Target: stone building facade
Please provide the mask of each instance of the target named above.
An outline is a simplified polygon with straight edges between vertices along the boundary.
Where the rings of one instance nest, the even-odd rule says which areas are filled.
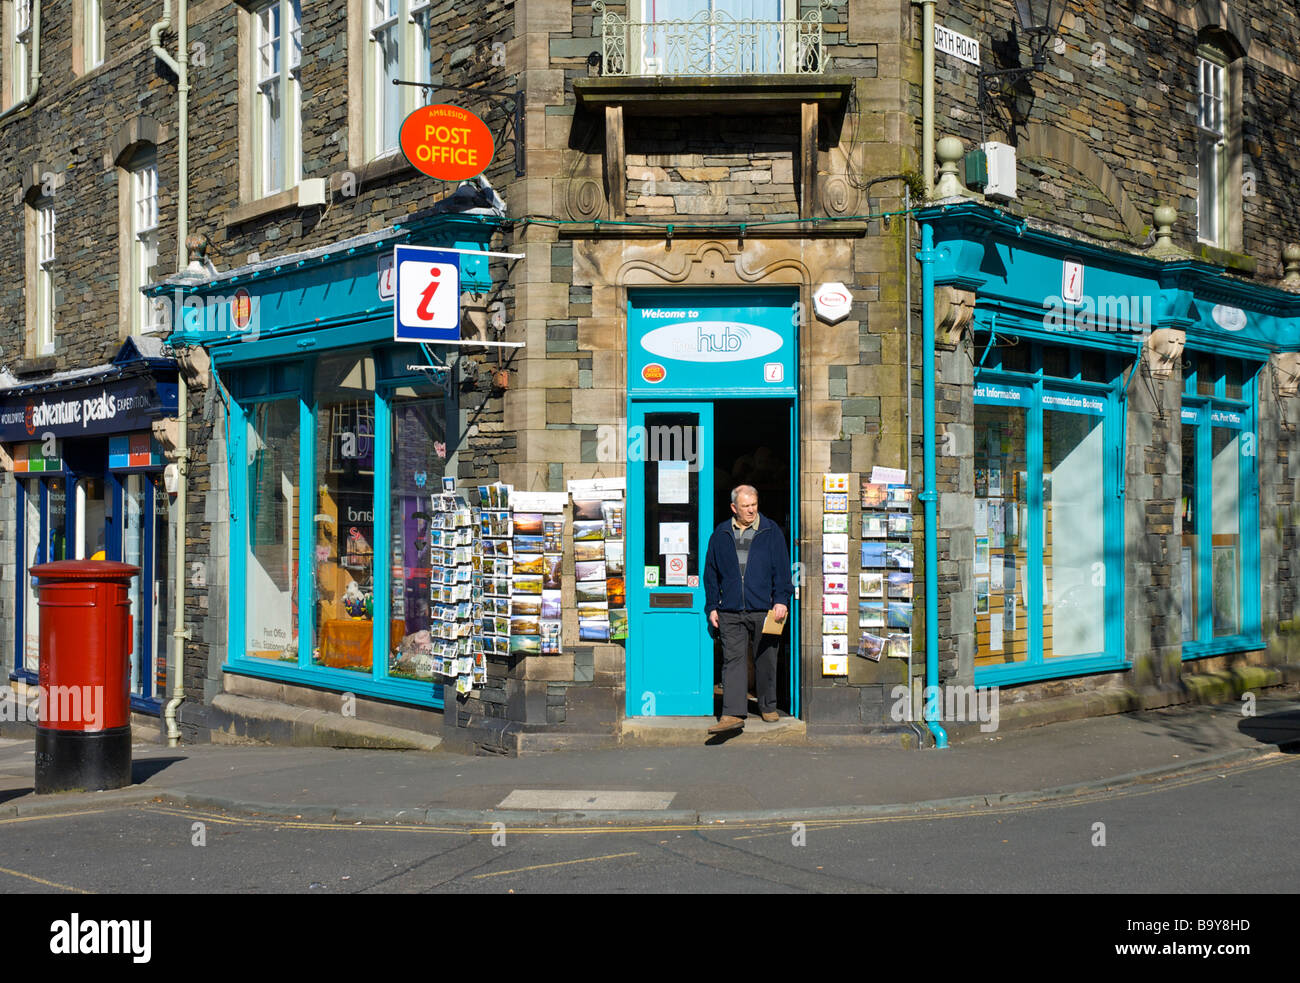
[[[149,49],[150,12],[113,13],[102,66],[78,76],[82,28],[62,6],[42,13],[41,84],[33,105],[0,122],[16,206],[52,193],[59,212],[53,360],[31,348],[32,314],[6,322],[4,346],[12,382],[109,362],[134,327],[134,292],[115,256],[133,233],[121,197],[137,154],[152,147],[158,193],[154,298],[173,299],[171,345],[187,388],[184,693],[179,719],[184,738],[399,743],[422,731],[456,745],[505,753],[641,739],[656,651],[648,595],[625,643],[583,640],[568,592],[561,656],[488,656],[486,679],[465,696],[437,680],[388,682],[319,661],[299,623],[319,633],[314,548],[344,568],[339,530],[347,507],[319,407],[355,414],[358,399],[320,395],[321,366],[352,357],[361,368],[333,388],[358,388],[390,426],[403,385],[446,407],[434,468],[464,487],[500,480],[526,492],[566,492],[570,481],[625,479],[631,544],[654,536],[645,469],[628,458],[627,427],[685,403],[706,418],[713,502],[698,502],[699,543],[725,514],[725,488],[757,460],[750,430],[768,428],[779,466],[762,475],[761,501],[777,503],[799,577],[798,612],[783,651],[781,707],[794,736],[925,744],[932,735],[898,712],[902,692],[917,706],[922,685],[991,686],[1028,722],[1183,700],[1288,679],[1297,598],[1288,559],[1294,540],[1294,400],[1287,396],[1295,310],[1283,281],[1283,245],[1296,237],[1288,159],[1291,11],[1264,19],[1232,2],[1072,3],[1042,70],[981,96],[975,67],[937,53],[934,133],[961,141],[945,179],[913,222],[935,176],[922,174],[925,6],[947,27],[982,41],[985,71],[1029,63],[1011,3],[798,2],[770,5],[783,25],[769,50],[728,67],[722,45],[679,65],[638,4],[548,0],[401,3],[380,22],[361,0],[265,4],[207,1],[188,10],[190,270],[176,263],[177,81]],[[1040,650],[1052,597],[1026,593],[1019,612],[1024,664],[998,670],[981,601],[977,530],[980,426],[979,375],[1014,387],[1018,372],[1043,376],[1045,359],[1108,407],[1096,430],[1124,463],[1103,473],[1112,512],[1103,546],[1104,647],[1072,651],[1059,672]],[[924,568],[925,511],[915,501],[912,659],[849,657],[843,674],[823,674],[823,475],[848,474],[852,498],[875,467],[901,469],[920,493],[926,440],[937,446],[937,570]],[[1184,434],[1183,412],[1249,412],[1239,431],[1257,443],[1257,493],[1258,567],[1239,530],[1241,620],[1259,590],[1258,618],[1235,648],[1183,644]],[[644,316],[677,298],[787,309],[791,376],[773,398],[718,380],[657,396],[640,373]],[[1044,264],[1081,260],[1085,282],[1123,272],[1154,296],[1154,338],[1180,332],[1190,356],[1151,373],[1135,342],[1053,334],[1023,294],[1002,290],[966,243],[1008,250],[1017,230]],[[465,275],[507,348],[434,346],[429,372],[385,342],[382,255],[399,243],[500,252]],[[291,478],[284,565],[264,580],[282,593],[299,660],[248,659],[250,483],[236,460],[275,449],[263,412],[278,399],[301,414]],[[444,184],[414,170],[394,145],[394,123],[421,103],[417,87],[391,87],[391,76],[445,85],[435,98],[479,113],[498,139],[486,186]],[[1220,195],[1212,241],[1199,241],[1200,62],[1221,85]],[[956,180],[959,159],[985,139],[1016,148],[1017,197],[984,199]],[[16,638],[22,597],[15,480],[5,473],[1,614]],[[265,318],[249,341],[210,319],[178,328],[187,296],[219,313],[243,289]],[[1205,299],[1247,312],[1249,342],[1213,348],[1215,334],[1189,312]],[[922,427],[926,320],[937,324],[936,432]],[[1238,360],[1214,367],[1217,391],[1185,393],[1185,371],[1199,353]],[[847,317],[820,316],[813,296],[830,283],[852,295]],[[0,283],[11,313],[31,307],[31,269]],[[14,255],[31,253],[31,215],[6,226]],[[700,622],[698,667],[711,684],[712,646]],[[1153,245],[1157,205],[1173,205],[1172,229]],[[701,727],[714,705],[709,684],[689,716]],[[927,631],[936,632],[937,670],[925,670]],[[397,63],[384,66],[382,38],[396,38]],[[1038,281],[1008,265],[1001,285]],[[372,525],[373,568],[389,547]],[[847,556],[863,543],[854,508]],[[921,289],[927,263],[938,275],[934,295]],[[629,598],[643,562],[628,556]],[[1245,399],[1232,373],[1250,369]],[[937,623],[925,624],[928,583]]]

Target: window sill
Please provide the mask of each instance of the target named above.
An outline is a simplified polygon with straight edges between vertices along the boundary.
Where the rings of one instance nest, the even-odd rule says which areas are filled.
[[[57,371],[58,361],[55,355],[51,354],[33,355],[22,358],[14,368],[14,374],[20,377]]]
[[[414,173],[414,169],[400,149],[368,161],[358,167],[331,174],[329,178],[330,193],[343,194],[346,175],[351,174],[355,183],[352,193],[356,193],[367,187],[399,176],[404,177]]]
[[[1183,642],[1182,660],[1184,661],[1227,654],[1235,654],[1264,649],[1265,645],[1260,635],[1238,635],[1234,636],[1226,636],[1203,642],[1189,641]]]
[[[228,227],[278,212],[296,208],[298,200],[298,187],[294,186],[278,193],[236,206],[227,212],[224,224]]]

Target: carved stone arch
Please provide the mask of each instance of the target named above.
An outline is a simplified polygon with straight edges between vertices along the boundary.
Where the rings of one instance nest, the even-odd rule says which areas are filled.
[[[167,140],[168,134],[165,128],[150,117],[136,117],[126,122],[114,132],[107,142],[103,160],[105,169],[125,166],[134,154],[145,145],[157,146]]]
[[[38,163],[34,163],[27,166],[21,174],[21,197],[23,202],[30,203],[43,195],[45,189],[42,175],[48,171],[44,166]]]
[[[1137,239],[1145,234],[1146,224],[1132,203],[1119,180],[1106,164],[1078,137],[1062,129],[1038,124],[1030,124],[1026,129],[1026,136],[1020,147],[1020,156],[1025,159],[1046,159],[1068,166],[1091,181],[1112,205],[1126,230]]]
[[[1236,9],[1236,5],[1228,0],[1198,0],[1191,10],[1198,35],[1206,31],[1215,31],[1223,41],[1227,43],[1228,49],[1225,53],[1233,60],[1243,57],[1249,51],[1253,36],[1247,18]]]
[[[615,282],[620,288],[669,284],[696,286],[740,286],[760,283],[798,286],[807,290],[811,288],[811,273],[804,263],[793,257],[779,255],[767,262],[763,261],[764,243],[754,242],[747,243],[747,250],[725,241],[708,239],[685,249],[666,250],[662,258],[639,257],[626,260],[618,269]],[[753,254],[758,265],[752,268],[745,260],[748,254]]]

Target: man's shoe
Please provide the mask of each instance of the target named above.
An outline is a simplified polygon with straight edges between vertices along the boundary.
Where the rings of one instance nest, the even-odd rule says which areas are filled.
[[[778,722],[780,718],[779,712],[775,711],[767,712],[761,714],[763,721],[771,723]]]
[[[717,734],[729,732],[735,730],[742,730],[744,725],[744,719],[735,716],[723,715],[718,722],[718,723],[708,728],[708,734]]]

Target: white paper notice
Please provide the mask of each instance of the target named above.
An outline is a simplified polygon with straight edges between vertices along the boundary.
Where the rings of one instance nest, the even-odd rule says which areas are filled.
[[[1000,561],[1000,557],[993,557],[997,562],[991,562],[990,567],[990,590],[1002,590],[1004,587],[1004,566]]]
[[[659,553],[664,554],[689,554],[689,522],[665,522],[659,524]]]
[[[976,499],[975,503],[974,522],[974,534],[981,537],[988,535],[988,502],[984,499]]]
[[[871,473],[870,484],[907,484],[907,472],[902,469],[887,468],[875,466]]]
[[[658,461],[658,463],[658,502],[662,504],[689,504],[689,478],[688,461]]]
[[[687,554],[670,554],[666,556],[665,575],[664,583],[669,586],[687,586]]]
[[[992,614],[990,617],[990,638],[989,645],[990,651],[1003,651],[1003,619],[1001,614]]]

